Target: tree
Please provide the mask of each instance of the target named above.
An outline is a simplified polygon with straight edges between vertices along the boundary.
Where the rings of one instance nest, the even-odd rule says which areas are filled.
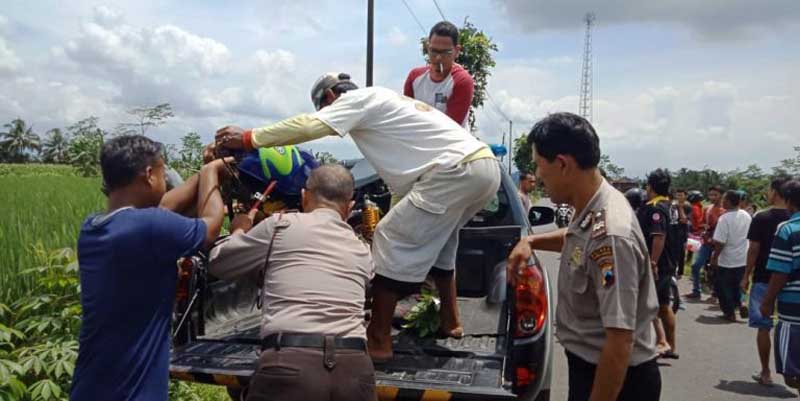
[[[794,150],[796,153],[794,158],[792,158],[781,160],[779,166],[774,167],[773,170],[774,175],[791,175],[795,176],[800,175],[800,146],[795,146]]]
[[[338,159],[332,154],[328,152],[322,151],[324,152],[316,152],[314,155],[315,159],[321,164],[334,164],[338,163]]]
[[[46,138],[42,146],[42,153],[43,161],[49,163],[59,163],[57,164],[65,163],[68,159],[69,138],[62,133],[61,129],[57,128],[53,128],[46,133]]]
[[[178,151],[174,161],[171,163],[182,176],[186,177],[199,171],[203,163],[203,151],[204,147],[200,137],[196,132],[190,132],[181,138],[181,147]]]
[[[138,133],[142,135],[146,134],[147,129],[165,124],[166,120],[174,116],[170,103],[163,103],[155,106],[149,107],[144,106],[131,109],[128,113],[136,117],[137,121],[128,123],[122,123],[118,125],[115,131],[115,135],[126,135]]]
[[[536,166],[532,156],[532,148],[528,143],[527,136],[523,134],[516,138],[514,142],[513,157],[514,164],[519,171],[531,172],[535,172]]]
[[[99,175],[100,171],[99,159],[102,146],[107,133],[97,126],[98,118],[91,116],[72,125],[66,128],[72,137],[67,151],[69,163],[81,174],[85,176],[95,176]]]
[[[27,126],[24,120],[17,118],[8,123],[3,126],[8,130],[1,134],[2,138],[0,145],[3,149],[8,162],[21,163],[28,161],[31,157],[31,152],[40,150],[40,139],[38,135],[33,132],[32,127]]]
[[[612,180],[622,178],[624,173],[624,168],[613,163],[610,158],[607,154],[602,154],[599,163],[599,168],[604,171],[607,177]]]
[[[465,18],[463,27],[460,28],[459,42],[462,49],[457,58],[456,62],[464,67],[471,75],[474,81],[474,91],[472,103],[470,108],[469,121],[470,130],[475,132],[475,109],[482,107],[486,98],[486,88],[488,84],[488,79],[491,74],[490,69],[496,66],[492,53],[498,50],[497,46],[482,30],[478,30],[474,25]],[[423,56],[427,56],[427,38],[421,38]]]

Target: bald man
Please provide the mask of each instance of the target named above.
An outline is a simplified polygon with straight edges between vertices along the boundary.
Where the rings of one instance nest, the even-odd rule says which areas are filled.
[[[232,236],[211,251],[209,273],[229,281],[249,276],[262,282],[262,351],[258,368],[250,383],[247,400],[272,399],[278,393],[287,400],[360,400],[375,399],[373,364],[366,351],[366,334],[364,314],[365,290],[374,270],[370,250],[355,234],[346,221],[353,204],[354,181],[349,171],[340,165],[328,164],[313,170],[301,195],[304,213],[289,213],[272,216],[252,228],[252,218],[244,215],[237,216],[232,223]]]

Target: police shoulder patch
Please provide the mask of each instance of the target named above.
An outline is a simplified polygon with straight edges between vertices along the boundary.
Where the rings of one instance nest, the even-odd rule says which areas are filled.
[[[608,245],[604,245],[596,249],[590,254],[590,258],[595,262],[599,263],[601,259],[608,258],[613,259],[613,252],[612,247]]]
[[[614,268],[613,259],[609,258],[604,258],[598,263],[601,273],[602,284],[604,288],[608,288],[612,286],[615,282],[615,275]]]
[[[593,224],[592,229],[591,238],[595,239],[600,238],[606,235],[606,224],[605,211],[601,210],[594,213]]]

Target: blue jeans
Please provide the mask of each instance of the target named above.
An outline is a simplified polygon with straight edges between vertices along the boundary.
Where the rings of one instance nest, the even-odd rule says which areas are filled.
[[[692,264],[691,269],[693,284],[693,294],[701,294],[700,270],[706,265],[711,255],[713,249],[711,245],[703,244],[696,254],[694,260]]]

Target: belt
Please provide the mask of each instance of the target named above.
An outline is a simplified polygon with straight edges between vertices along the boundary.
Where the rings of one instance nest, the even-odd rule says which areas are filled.
[[[301,334],[277,333],[268,335],[261,340],[262,350],[272,348],[279,349],[282,347],[290,347],[313,348],[325,349],[327,343],[338,349],[345,349],[367,351],[366,341],[360,338],[346,338],[329,335],[328,336],[316,334]]]

